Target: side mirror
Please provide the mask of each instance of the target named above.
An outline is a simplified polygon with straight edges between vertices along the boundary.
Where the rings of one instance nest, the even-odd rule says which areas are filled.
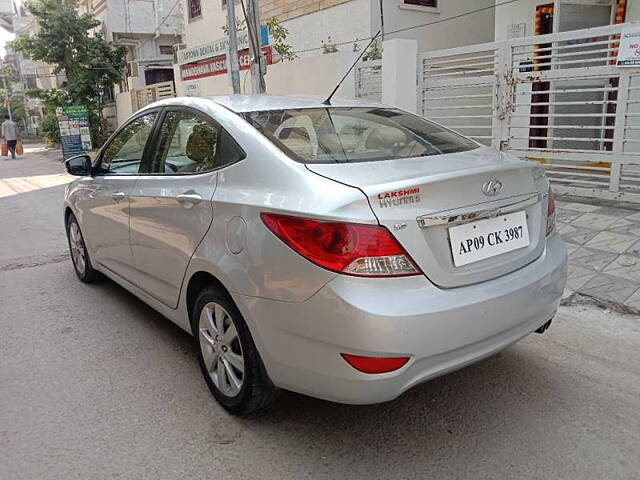
[[[79,156],[72,157],[65,161],[65,166],[68,173],[75,176],[90,176],[92,172],[92,168],[91,159],[89,155],[77,155]]]

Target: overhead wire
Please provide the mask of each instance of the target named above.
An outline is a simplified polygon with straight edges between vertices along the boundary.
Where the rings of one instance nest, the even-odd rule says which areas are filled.
[[[396,33],[400,33],[416,29],[422,28],[454,20],[471,15],[496,8],[502,6],[518,2],[522,0],[507,0],[505,1],[459,14],[444,18],[421,24],[408,27],[399,28],[391,31],[385,31],[383,35],[391,35]],[[365,41],[370,40],[375,36],[371,36],[362,38],[357,38],[342,42],[334,43],[331,45],[339,46],[348,45],[358,41]],[[294,51],[291,53],[296,54],[311,52],[321,50],[325,47],[321,46]]]
[[[406,27],[384,32],[385,36],[422,28],[451,21],[479,13],[485,11],[495,9],[501,6],[515,3],[522,0],[505,0],[505,1],[458,14],[448,17],[417,25]],[[154,36],[173,13],[181,0],[176,0],[166,16],[164,16],[157,26],[153,33]],[[346,41],[335,43],[334,46],[340,46],[352,44],[358,41],[372,40],[376,35],[362,38],[356,38]],[[298,54],[321,50],[325,47],[321,46],[293,51],[292,54]],[[86,67],[87,69],[96,70],[109,70],[114,67]],[[138,45],[139,49],[155,39],[151,38],[146,40]],[[46,75],[44,76],[35,76],[38,78],[57,77],[57,75]]]

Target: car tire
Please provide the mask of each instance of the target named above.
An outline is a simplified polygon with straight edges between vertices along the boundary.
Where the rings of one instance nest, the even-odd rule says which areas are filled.
[[[71,214],[67,217],[66,230],[69,247],[72,261],[76,274],[81,281],[88,284],[93,283],[102,279],[102,274],[93,268],[87,248],[79,225],[75,216]]]
[[[278,399],[280,390],[271,383],[248,328],[239,310],[228,294],[212,286],[202,289],[195,302],[192,318],[192,329],[197,346],[199,363],[207,385],[216,399],[226,410],[235,415],[244,416],[263,412]]]

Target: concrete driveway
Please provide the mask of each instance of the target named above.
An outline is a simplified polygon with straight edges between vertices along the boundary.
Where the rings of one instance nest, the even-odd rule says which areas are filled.
[[[0,162],[0,479],[179,479],[183,478],[328,479],[446,478],[455,479],[639,479],[640,465],[640,319],[582,305],[563,308],[546,335],[533,335],[499,355],[458,372],[420,386],[391,403],[364,407],[336,405],[287,392],[265,417],[234,419],[217,406],[201,378],[190,337],[112,282],[89,286],[78,283],[66,254],[60,207],[64,179],[54,155],[29,152],[21,161]]]

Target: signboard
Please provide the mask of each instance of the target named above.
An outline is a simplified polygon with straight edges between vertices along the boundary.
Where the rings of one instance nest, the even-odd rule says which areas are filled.
[[[622,30],[619,49],[617,59],[617,66],[622,67],[629,67],[640,66],[640,27],[636,27],[626,28]]]
[[[212,58],[192,63],[184,64],[180,66],[181,78],[184,81],[194,80],[211,76],[219,75],[227,73],[227,60],[226,55],[220,55]],[[238,51],[240,70],[244,70],[249,69],[251,62],[251,56],[248,48]],[[272,64],[272,51],[270,46],[262,46],[262,52],[268,65]]]
[[[507,39],[511,39],[524,38],[526,35],[526,23],[520,23],[516,24],[511,24],[507,26]],[[525,50],[525,46],[521,46],[517,47],[514,47],[513,54],[522,54]]]
[[[192,63],[218,56],[225,55],[228,50],[228,37],[224,37],[195,47],[183,49],[177,51],[177,59],[179,64]],[[249,38],[247,30],[237,32],[238,51],[241,51],[249,48]],[[260,30],[261,34],[261,45],[265,46],[269,44],[268,28],[263,25]]]
[[[519,23],[517,24],[511,24],[507,26],[507,39],[524,38],[526,33],[526,23]]]
[[[60,132],[60,136],[63,155],[64,159],[77,155],[84,154],[92,149],[88,111],[86,105],[68,105],[56,108],[56,115]]]
[[[200,86],[198,82],[192,82],[194,83],[190,83],[184,84],[184,95],[188,97],[199,97],[200,95]]]

